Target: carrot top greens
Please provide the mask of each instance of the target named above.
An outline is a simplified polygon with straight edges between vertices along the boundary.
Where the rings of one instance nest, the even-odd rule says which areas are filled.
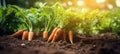
[[[51,33],[52,30],[56,27],[67,30],[69,30],[67,31],[71,30],[76,33],[81,34],[86,34],[90,35],[94,34],[98,34],[106,32],[111,32],[117,34],[117,35],[120,34],[120,13],[119,15],[120,9],[118,8],[117,8],[110,10],[104,10],[104,11],[96,9],[98,10],[96,10],[88,11],[79,13],[74,11],[70,9],[66,9],[59,3],[55,3],[54,5],[50,6],[46,5],[48,4],[46,2],[45,4],[40,6],[41,7],[32,7],[28,9],[26,9],[13,5],[8,5],[7,8],[1,7],[0,8],[0,30],[3,31],[5,32],[3,33],[9,33],[10,31],[14,32],[20,29],[23,29],[31,31],[37,32],[41,31],[39,32],[47,31]]]

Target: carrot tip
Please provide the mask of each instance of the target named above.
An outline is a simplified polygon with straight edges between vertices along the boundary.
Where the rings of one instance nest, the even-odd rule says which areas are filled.
[[[69,31],[68,36],[69,34],[69,39],[71,44],[73,44],[73,32],[71,31]]]

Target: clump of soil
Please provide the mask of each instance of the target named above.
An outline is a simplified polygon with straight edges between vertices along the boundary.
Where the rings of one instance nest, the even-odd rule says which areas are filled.
[[[36,35],[32,41],[22,40],[20,38],[16,38],[9,36],[0,36],[0,54],[120,54],[120,40],[119,38],[115,38],[117,37],[113,34],[111,33],[106,33],[99,35],[95,35],[91,37],[87,37],[82,39],[77,40],[74,44],[71,44],[68,42],[60,40],[60,41],[52,43],[50,41],[48,44],[47,39],[42,39],[42,37],[37,37]]]

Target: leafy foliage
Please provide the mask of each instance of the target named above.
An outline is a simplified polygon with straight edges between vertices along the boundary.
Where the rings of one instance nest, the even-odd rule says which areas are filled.
[[[1,7],[0,12],[0,16],[1,14],[0,19],[0,28],[3,33],[11,34],[12,33],[18,29],[18,28],[22,23],[19,17],[16,16],[17,11],[16,13],[16,11],[17,10],[8,5],[8,7],[7,8]]]
[[[9,5],[8,6],[7,8],[1,7],[0,8],[0,29],[6,33],[13,32],[20,29],[27,29],[29,27],[33,27],[33,31],[36,32],[42,31],[40,32],[46,31],[50,31],[54,28],[57,27],[67,30],[71,30],[76,33],[83,34],[91,35],[94,34],[98,34],[107,32],[111,32],[116,34],[120,34],[120,9],[118,8],[114,8],[116,9],[102,11],[97,9],[97,10],[82,12],[79,14],[78,13],[73,11],[70,9],[66,9],[59,3],[57,3],[51,6],[49,6],[45,4],[41,6],[36,8],[34,7],[33,7],[29,9],[25,9],[18,7],[15,8]],[[18,11],[17,8],[21,10],[22,11]],[[29,21],[30,19],[30,23]]]

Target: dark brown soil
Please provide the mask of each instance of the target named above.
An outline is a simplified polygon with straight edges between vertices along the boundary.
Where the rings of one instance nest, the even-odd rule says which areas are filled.
[[[98,36],[94,35],[93,37],[85,37],[87,38],[77,40],[74,44],[69,44],[71,43],[67,42],[61,40],[57,42],[52,43],[48,43],[47,44],[46,39],[42,39],[42,37],[37,37],[36,35],[32,41],[22,40],[20,38],[16,38],[8,36],[4,35],[6,36],[0,36],[0,54],[120,54],[120,39],[115,37],[115,35],[110,33],[104,33],[106,34],[102,34]]]

